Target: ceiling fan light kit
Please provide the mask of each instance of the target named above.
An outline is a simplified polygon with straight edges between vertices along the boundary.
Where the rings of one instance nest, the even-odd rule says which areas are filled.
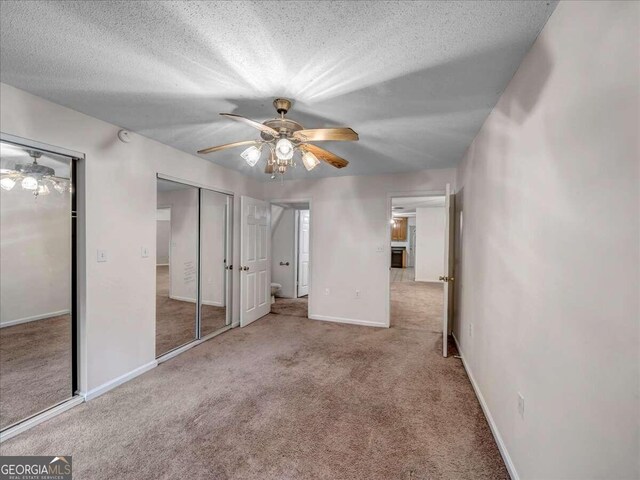
[[[16,164],[13,169],[2,169],[0,172],[0,188],[6,191],[11,191],[18,183],[23,190],[30,190],[36,198],[41,195],[49,195],[52,187],[58,194],[63,194],[69,187],[67,182],[64,178],[56,177],[54,169],[38,163],[38,159],[42,156],[41,152],[33,150],[27,150],[29,156],[33,159],[33,163],[21,164]]]
[[[225,113],[219,114],[227,118],[250,126],[260,131],[260,139],[236,142],[207,148],[198,151],[197,154],[206,154],[231,148],[249,145],[240,155],[251,167],[255,167],[261,157],[262,150],[265,145],[269,147],[270,153],[269,157],[266,161],[265,172],[273,178],[277,175],[283,176],[289,168],[295,167],[294,155],[299,154],[307,171],[311,171],[322,162],[328,163],[336,168],[343,168],[348,165],[348,161],[318,146],[307,142],[332,141],[356,141],[360,138],[355,131],[348,127],[334,128],[306,129],[299,123],[285,117],[292,105],[290,100],[282,98],[276,98],[273,104],[280,117],[268,120],[262,123],[235,114]]]

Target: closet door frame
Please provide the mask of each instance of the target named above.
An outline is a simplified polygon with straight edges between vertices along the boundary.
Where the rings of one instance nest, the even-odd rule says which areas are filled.
[[[80,316],[85,304],[84,297],[84,287],[81,292],[78,287],[86,285],[85,261],[81,261],[81,257],[86,251],[84,240],[84,187],[83,178],[78,175],[78,171],[84,169],[85,154],[64,148],[0,132],[0,142],[65,157],[70,158],[70,174],[71,202],[69,214],[71,219],[70,225],[71,249],[70,255],[71,263],[70,273],[71,291],[70,305],[71,337],[71,374],[70,397],[50,406],[0,430],[0,443],[49,419],[85,401],[83,392],[85,385],[83,380],[84,366],[86,357],[84,329],[80,322],[85,318]]]
[[[161,363],[180,354],[189,349],[232,328],[232,320],[233,276],[233,269],[226,269],[225,297],[227,301],[226,308],[226,326],[202,337],[201,320],[201,291],[202,285],[201,278],[202,274],[201,233],[202,191],[207,190],[227,196],[227,213],[225,225],[226,229],[225,236],[226,243],[225,248],[227,262],[232,268],[233,250],[233,206],[234,196],[233,192],[211,187],[198,183],[157,172],[156,180],[164,180],[198,188],[197,216],[198,220],[197,231],[197,256],[196,260],[197,268],[196,280],[197,284],[196,293],[196,338],[185,344],[156,357],[157,362]]]

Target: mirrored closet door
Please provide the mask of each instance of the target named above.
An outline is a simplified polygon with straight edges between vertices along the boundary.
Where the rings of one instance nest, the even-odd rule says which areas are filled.
[[[167,180],[157,179],[157,244],[156,267],[156,357],[197,339],[198,241],[198,216],[199,188]]]
[[[74,297],[74,257],[73,180],[74,158],[4,141],[0,145],[0,382],[0,431],[73,397],[75,389],[75,335],[73,311]]]
[[[201,299],[200,314],[201,336],[204,337],[230,325],[228,288],[231,264],[227,260],[230,256],[227,234],[227,221],[230,207],[228,195],[208,190],[202,188],[201,193],[200,258],[201,274],[200,278],[201,286]]]
[[[160,357],[191,342],[215,333],[230,325],[229,293],[231,272],[227,260],[230,256],[229,224],[231,215],[231,196],[169,179],[157,178],[156,240],[156,356]]]

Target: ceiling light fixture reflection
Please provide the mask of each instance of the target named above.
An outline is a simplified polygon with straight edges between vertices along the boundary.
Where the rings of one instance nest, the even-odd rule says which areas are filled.
[[[16,183],[14,179],[7,176],[7,177],[1,179],[0,182],[0,187],[5,190],[9,191],[14,187]]]
[[[23,189],[30,190],[37,190],[38,188],[38,182],[36,178],[32,176],[27,176],[22,180],[21,185]]]
[[[11,191],[18,182],[23,190],[27,190],[32,191],[34,196],[47,195],[51,192],[51,186],[61,195],[70,188],[66,179],[56,177],[54,169],[45,165],[40,165],[37,160],[41,157],[42,153],[34,150],[25,151],[33,158],[33,162],[26,164],[16,164],[13,170],[4,168],[0,170],[0,187],[6,191]]]

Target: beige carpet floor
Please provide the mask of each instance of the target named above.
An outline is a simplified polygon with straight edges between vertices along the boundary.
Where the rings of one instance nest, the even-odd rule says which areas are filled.
[[[418,480],[435,479],[505,479],[509,478],[487,423],[459,359],[441,357],[441,335],[432,332],[430,315],[420,323],[412,318],[415,308],[394,297],[392,328],[386,329],[346,325],[271,314],[243,329],[234,329],[194,348],[94,400],[79,406],[0,445],[0,455],[73,455],[75,479],[280,479]]]
[[[297,317],[308,318],[308,296],[293,299],[276,297],[275,302],[271,306],[271,314],[287,315]]]
[[[195,303],[181,301],[169,298],[169,270],[167,266],[158,266],[156,280],[156,357],[196,339],[196,327],[195,323],[196,307]],[[226,326],[226,308],[203,304],[201,313],[202,337],[212,333]]]
[[[72,363],[71,320],[69,314],[7,327],[0,328],[0,428],[6,427],[71,397],[72,391],[71,367]]]

